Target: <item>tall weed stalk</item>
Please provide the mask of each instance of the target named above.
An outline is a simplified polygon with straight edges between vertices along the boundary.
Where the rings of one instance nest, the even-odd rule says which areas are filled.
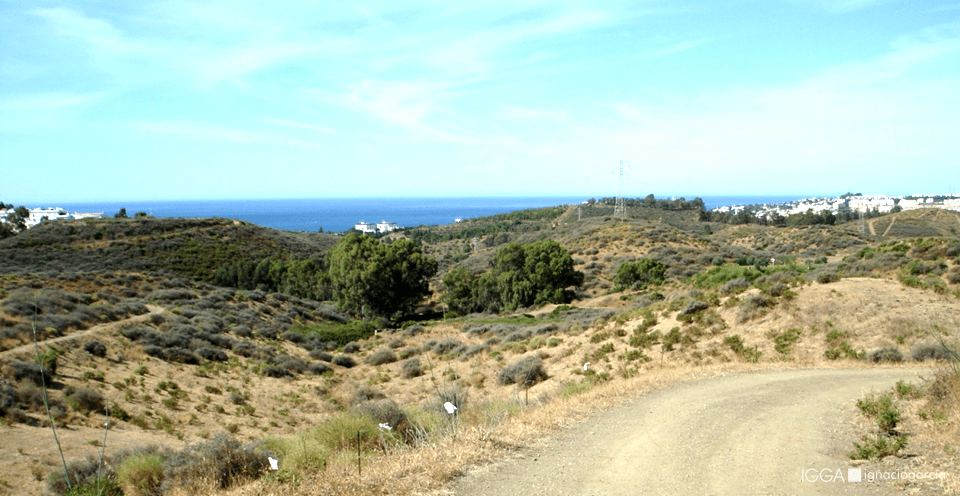
[[[37,333],[36,322],[38,310],[38,306],[35,298],[34,303],[34,315],[32,323],[32,328],[38,367],[40,368],[40,373],[44,405],[47,413],[53,435],[63,466],[65,478],[68,488],[72,489],[72,485],[61,445],[58,436],[56,432],[54,420],[50,409],[49,404],[44,371],[44,362],[41,357]]]

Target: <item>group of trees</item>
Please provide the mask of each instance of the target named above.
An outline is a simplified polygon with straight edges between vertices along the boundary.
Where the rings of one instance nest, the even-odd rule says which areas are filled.
[[[653,208],[662,210],[683,211],[695,210],[696,211],[705,211],[705,204],[702,199],[698,197],[689,201],[684,198],[672,199],[656,199],[652,193],[643,198],[624,198],[624,207],[638,207]],[[612,197],[606,197],[599,200],[590,199],[587,203],[590,206],[599,205],[604,206],[615,207],[617,199]]]
[[[210,281],[217,285],[270,292],[279,292],[316,300],[335,300],[340,310],[357,317],[378,317],[393,318],[413,312],[423,299],[430,294],[429,281],[438,271],[438,261],[424,255],[420,247],[410,240],[404,239],[388,243],[356,233],[350,233],[342,238],[328,253],[325,259],[290,261],[279,259],[264,259],[258,262],[237,262],[221,268]],[[570,253],[555,241],[545,240],[524,245],[512,243],[499,250],[492,259],[489,271],[480,276],[465,268],[453,269],[443,279],[446,286],[445,301],[457,313],[509,310],[535,305],[569,302],[574,297],[570,287],[582,285],[584,273],[574,270]]]
[[[846,207],[835,214],[831,211],[825,210],[818,212],[809,209],[805,212],[784,216],[776,212],[763,216],[758,217],[755,211],[748,208],[743,208],[736,213],[728,212],[721,213],[705,211],[700,214],[699,221],[708,221],[738,225],[749,224],[767,225],[780,227],[791,226],[833,225],[858,219],[861,214]],[[868,219],[885,215],[875,208],[864,213],[863,217]],[[899,207],[894,207],[893,213],[899,211]]]
[[[119,219],[125,219],[129,218],[125,207],[121,207],[115,215],[114,213],[114,218]],[[148,213],[142,211],[134,214],[134,218],[137,219],[144,218],[148,217]]]
[[[409,240],[399,240],[389,244],[382,243],[376,239],[356,233],[350,233],[339,241],[330,251],[326,259],[311,259],[291,261],[267,258],[257,262],[236,262],[217,271],[211,280],[213,284],[244,289],[255,289],[267,292],[280,292],[303,298],[318,300],[334,299],[342,311],[358,317],[383,317],[390,318],[410,312],[429,294],[428,280],[436,274],[438,267],[436,259],[424,256],[421,249]]]
[[[0,221],[0,239],[6,238],[12,236],[26,228],[26,221],[30,215],[29,210],[24,206],[15,207],[11,204],[5,204],[0,201],[0,210],[14,209],[12,213],[8,214],[5,221]]]
[[[329,276],[325,270],[323,259],[311,259],[291,261],[267,258],[258,262],[250,261],[239,261],[219,269],[210,280],[213,284],[247,290],[258,290],[266,292],[280,292],[303,298],[321,301],[330,299],[332,294]]]
[[[555,241],[547,239],[534,243],[524,244],[512,243],[500,249],[491,260],[489,271],[478,275],[465,268],[454,268],[442,279],[446,287],[444,299],[452,311],[462,314],[486,311],[494,312],[550,303],[566,303],[572,299],[573,293],[568,287],[582,285],[584,274],[573,269],[573,261],[568,251]]]
[[[333,295],[341,310],[353,315],[390,317],[413,311],[426,295],[430,294],[429,279],[435,275],[439,266],[436,260],[423,254],[421,248],[408,239],[402,239],[386,244],[367,236],[352,232],[340,240],[328,254],[328,271]]]

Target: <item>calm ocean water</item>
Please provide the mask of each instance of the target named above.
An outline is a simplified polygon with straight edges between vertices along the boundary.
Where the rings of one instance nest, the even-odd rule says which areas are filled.
[[[103,212],[105,216],[111,216],[124,207],[130,217],[142,211],[157,217],[220,217],[243,220],[263,226],[287,230],[316,232],[321,227],[327,232],[336,232],[350,229],[361,220],[370,223],[386,220],[404,227],[453,223],[456,218],[466,219],[531,208],[581,203],[589,198],[559,196],[555,197],[484,197],[462,198],[379,198],[252,200],[109,202],[66,203],[53,205],[28,205],[28,207],[59,207],[69,212]],[[727,205],[788,202],[802,198],[797,196],[703,196],[707,209]]]

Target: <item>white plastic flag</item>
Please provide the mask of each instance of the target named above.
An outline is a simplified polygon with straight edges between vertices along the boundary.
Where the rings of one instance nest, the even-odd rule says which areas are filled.
[[[454,414],[457,409],[457,407],[450,402],[446,402],[443,406],[449,414]]]
[[[583,365],[583,370],[584,372],[588,370],[588,368],[591,363],[592,362],[588,362]]]
[[[268,460],[270,464],[271,470],[276,471],[278,470],[278,460],[268,456]]]
[[[389,430],[387,431],[392,430],[392,429],[389,424],[385,423],[380,423],[379,426],[382,429]]]

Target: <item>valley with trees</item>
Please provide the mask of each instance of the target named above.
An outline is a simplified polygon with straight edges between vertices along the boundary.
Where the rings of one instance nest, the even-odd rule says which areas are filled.
[[[957,360],[960,302],[960,214],[935,208],[871,216],[867,230],[852,218],[806,216],[749,220],[709,214],[700,200],[661,200],[651,196],[626,201],[624,218],[615,217],[611,199],[464,220],[457,224],[406,228],[381,236],[280,231],[230,219],[164,219],[138,215],[44,223],[0,238],[0,416],[6,441],[0,451],[0,494],[236,494],[435,494],[461,483],[471,468],[524,455],[526,449],[607,408],[627,408],[657,391],[747,373],[839,374],[864,370],[877,380],[923,371],[924,381],[892,381],[885,389],[846,401],[850,414],[839,453],[866,468],[906,469],[920,456],[930,467],[949,471],[953,479],[887,484],[891,491],[931,493],[958,491],[954,450],[960,445],[960,371]],[[668,397],[650,397],[678,409]],[[271,471],[268,456],[280,461]]]

